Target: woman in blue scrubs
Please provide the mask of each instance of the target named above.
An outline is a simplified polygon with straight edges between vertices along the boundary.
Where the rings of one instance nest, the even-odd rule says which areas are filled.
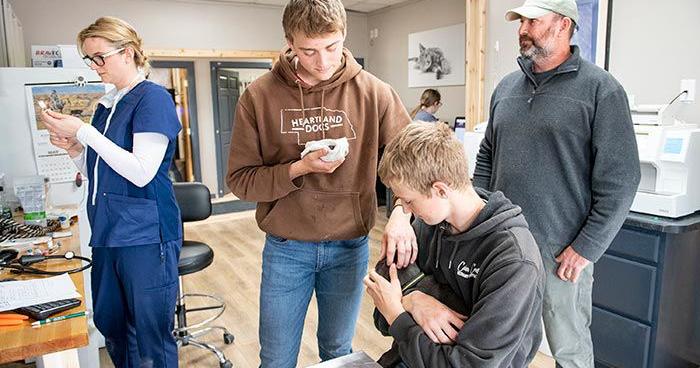
[[[79,168],[89,179],[87,210],[92,232],[90,243],[92,247],[92,292],[95,324],[106,340],[107,349],[116,367],[177,367],[177,347],[172,333],[178,285],[178,260],[182,239],[181,221],[172,186],[167,174],[175,149],[175,141],[181,128],[171,96],[164,88],[144,79],[148,65],[141,47],[141,39],[130,25],[117,18],[103,17],[80,32],[77,42],[88,66],[97,72],[103,81],[116,87],[99,101],[91,125],[85,124],[78,118],[48,110],[41,113],[55,145],[66,150]]]

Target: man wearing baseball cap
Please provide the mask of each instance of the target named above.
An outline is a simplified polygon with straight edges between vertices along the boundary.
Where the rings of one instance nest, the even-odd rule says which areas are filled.
[[[477,157],[473,185],[493,191],[500,190],[516,204],[521,206],[532,233],[539,246],[546,274],[543,314],[546,335],[558,367],[593,367],[594,363],[590,330],[592,303],[593,263],[601,257],[623,224],[633,200],[640,178],[639,158],[626,93],[622,87],[608,72],[581,58],[578,47],[569,44],[579,18],[575,0],[526,0],[522,6],[508,11],[505,16],[508,21],[519,20],[520,70],[507,75],[494,90],[491,100],[489,122]]]
[[[523,17],[531,19],[536,19],[552,13],[558,14],[562,16],[570,18],[575,24],[578,24],[578,10],[575,1],[571,0],[526,0],[522,6],[512,9],[506,13],[506,20],[510,21],[519,20]]]

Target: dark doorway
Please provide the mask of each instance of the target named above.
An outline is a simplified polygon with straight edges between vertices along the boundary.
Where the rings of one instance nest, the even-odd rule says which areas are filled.
[[[228,167],[228,153],[230,149],[231,136],[235,114],[235,108],[239,97],[238,80],[239,82],[238,73],[225,70],[217,70],[215,83],[216,87],[216,94],[215,103],[216,107],[214,119],[217,156],[217,167],[219,182],[219,195],[222,196],[229,192],[228,187],[224,185],[223,179]]]
[[[218,197],[222,197],[231,191],[225,183],[225,178],[228,168],[228,162],[232,132],[235,121],[235,111],[238,98],[245,88],[251,81],[241,76],[241,74],[247,74],[246,70],[257,69],[267,71],[271,69],[271,62],[211,62],[212,78],[212,90],[216,152],[217,160]]]

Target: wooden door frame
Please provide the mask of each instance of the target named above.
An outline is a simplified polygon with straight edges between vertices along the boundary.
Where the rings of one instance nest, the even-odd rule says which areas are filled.
[[[219,142],[219,138],[216,132],[216,128],[219,123],[219,101],[218,103],[217,73],[219,69],[272,69],[272,61],[253,61],[249,62],[237,61],[210,61],[212,100],[213,104],[214,130],[215,148],[217,164],[217,184],[218,186],[216,196],[221,197],[225,183],[224,180],[227,168],[223,168],[223,154],[228,154],[228,152],[221,152],[221,148]]]
[[[190,137],[192,153],[193,174],[195,181],[202,182],[201,172],[200,155],[200,149],[198,129],[196,92],[196,82],[194,66],[194,61],[158,60],[153,60],[149,62],[153,68],[178,68],[187,70],[188,96],[188,108],[190,132]]]
[[[230,59],[270,59],[274,62],[280,56],[280,51],[260,50],[230,50],[208,49],[150,49],[145,49],[145,53],[148,57],[153,58],[176,59],[181,58]]]
[[[487,21],[487,0],[466,0],[466,66],[467,68],[465,97],[466,95],[465,112],[469,131],[473,131],[475,125],[483,121],[484,117],[485,103],[484,89],[485,81],[485,55],[487,50],[486,43]]]

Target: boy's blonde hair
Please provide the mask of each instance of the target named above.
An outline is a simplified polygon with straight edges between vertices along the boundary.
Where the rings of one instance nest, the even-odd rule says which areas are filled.
[[[467,160],[463,146],[446,123],[440,122],[435,123],[415,122],[405,127],[388,145],[379,164],[379,175],[382,181],[390,187],[400,184],[425,195],[430,197],[432,184],[438,181],[446,182],[452,189],[465,189],[472,185],[469,179]]]
[[[142,40],[131,25],[124,21],[118,18],[109,16],[98,18],[93,24],[92,24],[80,31],[77,37],[77,44],[80,51],[81,55],[85,55],[82,47],[84,42],[87,38],[96,37],[102,38],[108,41],[116,48],[132,48],[134,52],[134,61],[137,67],[142,68],[146,73],[150,67],[148,60],[142,48]]]
[[[344,34],[346,30],[346,12],[340,0],[290,0],[285,7],[283,15],[283,27],[285,36],[288,40],[293,42],[294,35],[301,34],[307,37],[314,37],[339,31]]]

